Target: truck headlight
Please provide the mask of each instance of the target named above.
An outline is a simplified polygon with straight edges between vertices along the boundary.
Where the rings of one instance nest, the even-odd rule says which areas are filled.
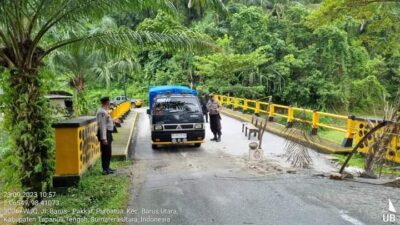
[[[163,126],[161,125],[154,125],[154,130],[163,130]]]
[[[199,124],[195,124],[195,129],[203,129],[203,124],[201,123]]]

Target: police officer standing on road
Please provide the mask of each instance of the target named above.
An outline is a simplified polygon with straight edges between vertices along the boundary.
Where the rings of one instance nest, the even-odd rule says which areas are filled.
[[[101,103],[101,108],[97,112],[96,116],[98,125],[98,136],[101,146],[101,155],[103,174],[105,175],[112,174],[116,171],[110,168],[110,164],[112,153],[112,142],[113,140],[112,133],[114,129],[114,123],[108,111],[110,107],[110,101],[109,97],[104,97],[100,99]]]
[[[221,121],[220,123],[221,118],[220,113],[220,108],[221,110],[219,103],[217,99],[215,99],[213,94],[210,94],[210,98],[207,104],[207,108],[209,113],[210,120],[210,124],[211,130],[214,135],[214,138],[210,140],[220,142],[222,133],[221,132]]]

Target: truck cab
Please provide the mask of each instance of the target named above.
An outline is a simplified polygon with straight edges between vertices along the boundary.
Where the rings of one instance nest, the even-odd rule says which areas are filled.
[[[156,149],[161,145],[173,145],[190,144],[199,148],[204,141],[205,133],[204,119],[200,102],[195,91],[186,87],[178,86],[162,86],[163,88],[150,89],[149,97],[150,107],[148,111],[150,115],[151,130],[152,148]]]

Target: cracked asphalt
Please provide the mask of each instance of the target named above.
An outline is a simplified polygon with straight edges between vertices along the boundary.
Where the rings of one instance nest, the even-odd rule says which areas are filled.
[[[149,118],[142,108],[138,122],[131,157],[135,162],[132,169],[132,184],[128,208],[138,212],[127,216],[137,220],[130,224],[180,224],[185,225],[218,224],[234,225],[244,224],[267,225],[311,225],[315,224],[356,225],[400,224],[400,215],[396,215],[396,223],[385,223],[382,218],[388,213],[389,198],[400,213],[400,189],[349,181],[335,181],[320,175],[336,169],[325,156],[311,152],[314,163],[312,169],[294,171],[283,160],[282,155],[284,139],[268,133],[264,142],[265,162],[250,165],[247,161],[247,148],[248,142],[241,132],[241,122],[224,116],[222,121],[223,131],[223,138],[221,143],[209,142],[211,136],[208,130],[206,143],[199,148],[189,147],[173,147],[156,150],[151,150]]]

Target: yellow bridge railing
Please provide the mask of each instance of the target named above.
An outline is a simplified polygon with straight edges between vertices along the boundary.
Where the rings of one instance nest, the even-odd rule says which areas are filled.
[[[111,118],[116,119],[122,119],[130,111],[131,107],[131,103],[130,101],[127,101],[120,103],[115,106],[111,111],[110,114]]]
[[[226,106],[230,106],[236,109],[248,110],[252,111],[256,114],[265,113],[269,114],[271,121],[275,117],[286,118],[286,127],[291,127],[294,121],[299,121],[311,124],[311,134],[316,135],[319,127],[333,130],[344,133],[344,139],[342,143],[342,147],[351,147],[354,136],[354,124],[355,117],[333,114],[332,113],[320,112],[308,109],[271,103],[268,113],[267,111],[268,105],[270,103],[250,99],[230,97],[231,96],[215,95],[220,102],[220,103]],[[321,122],[321,118],[326,118],[340,122],[334,124],[330,124]],[[301,113],[301,117],[295,115]]]
[[[354,116],[348,116],[335,114],[302,108],[271,103],[269,107],[269,111],[267,111],[269,103],[260,101],[243,98],[239,98],[221,95],[216,95],[216,97],[222,105],[236,109],[241,109],[244,111],[252,111],[256,114],[264,113],[269,115],[270,120],[273,121],[275,117],[278,117],[286,119],[286,127],[291,127],[294,121],[298,121],[310,124],[310,130],[312,135],[316,135],[319,128],[323,128],[343,133],[343,140],[341,144],[342,147],[353,147],[353,139],[359,140],[366,134],[365,129],[366,125],[365,124],[368,119],[362,118],[358,118]],[[388,155],[386,158],[400,163],[400,135],[395,135],[388,150]],[[368,152],[364,146],[359,151],[365,153]],[[334,123],[328,123],[322,121],[334,121]]]

